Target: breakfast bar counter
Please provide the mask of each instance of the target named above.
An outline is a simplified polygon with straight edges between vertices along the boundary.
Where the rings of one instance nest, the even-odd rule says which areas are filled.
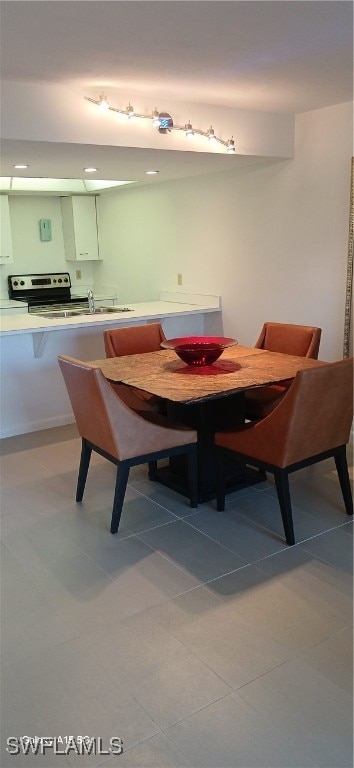
[[[11,334],[36,333],[47,331],[62,331],[63,329],[84,328],[95,325],[99,327],[103,325],[107,326],[124,325],[132,323],[157,321],[167,317],[177,317],[219,312],[221,307],[214,301],[209,301],[206,296],[204,302],[192,303],[162,300],[135,304],[129,303],[129,311],[100,313],[101,314],[79,314],[73,317],[58,317],[50,318],[26,312],[20,314],[16,314],[9,311],[0,316],[0,336]]]

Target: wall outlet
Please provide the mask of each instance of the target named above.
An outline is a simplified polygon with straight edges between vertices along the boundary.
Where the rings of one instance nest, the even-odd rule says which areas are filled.
[[[178,273],[177,278],[177,283],[180,287],[182,284],[182,273]]]
[[[81,280],[82,276],[82,274],[81,270],[76,270],[75,275],[77,280]]]

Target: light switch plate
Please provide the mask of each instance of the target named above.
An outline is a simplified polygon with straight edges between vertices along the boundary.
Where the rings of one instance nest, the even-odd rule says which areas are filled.
[[[49,219],[40,219],[39,226],[40,224],[40,237],[41,241],[48,241],[52,240],[52,233],[51,220]]]

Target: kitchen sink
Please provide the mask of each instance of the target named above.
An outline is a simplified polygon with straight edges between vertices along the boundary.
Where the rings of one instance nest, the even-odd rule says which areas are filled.
[[[52,318],[63,318],[79,316],[89,314],[88,312],[77,310],[56,310],[58,311],[52,310],[54,311],[42,311],[37,313],[33,312],[31,313],[39,317]]]
[[[121,307],[109,306],[107,307],[99,307],[95,309],[94,314],[113,313],[131,312],[134,311],[127,307]]]
[[[116,307],[110,306],[108,307],[99,307],[95,309],[94,313],[90,313],[88,309],[56,310],[42,311],[37,313],[33,312],[32,314],[35,314],[40,317],[51,318],[60,318],[58,319],[70,317],[88,316],[91,314],[95,315],[100,314],[106,314],[127,312],[131,312],[132,310],[126,307]]]

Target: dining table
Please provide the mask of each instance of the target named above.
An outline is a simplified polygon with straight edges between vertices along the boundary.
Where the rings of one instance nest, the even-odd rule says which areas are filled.
[[[214,432],[230,428],[236,428],[245,423],[245,392],[253,388],[293,379],[298,371],[324,364],[317,360],[239,345],[235,342],[234,346],[227,347],[216,362],[208,366],[193,366],[185,364],[173,350],[164,349],[158,351],[90,361],[101,369],[108,381],[115,384],[120,383],[148,393],[160,399],[162,412],[170,419],[183,423],[196,429],[198,434],[198,502],[203,503],[216,497],[216,478],[214,444]],[[171,458],[167,465],[158,468],[152,478],[188,497],[187,470],[184,456]],[[226,469],[226,492],[228,493],[264,480],[265,474],[238,461],[232,455]]]

